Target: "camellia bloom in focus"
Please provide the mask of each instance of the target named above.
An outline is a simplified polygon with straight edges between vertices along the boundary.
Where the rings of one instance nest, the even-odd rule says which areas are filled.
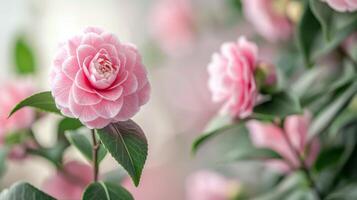
[[[210,74],[209,83],[209,88],[212,93],[212,98],[214,102],[225,102],[220,112],[224,114],[228,113],[235,118],[245,118],[251,114],[257,98],[257,89],[254,74],[256,64],[258,49],[256,45],[242,37],[236,43],[232,42],[223,44],[220,53],[214,53],[211,62],[208,66],[209,76]]]
[[[58,107],[65,116],[77,118],[89,128],[102,128],[111,123],[128,120],[132,117],[139,111],[140,107],[148,101],[150,92],[150,85],[147,78],[147,73],[137,50],[133,45],[119,42],[116,36],[97,28],[86,28],[82,34],[73,37],[59,47],[59,51],[55,58],[51,73],[51,86],[52,94]]]
[[[193,12],[191,7],[190,0],[159,0],[156,4],[152,11],[149,24],[153,34],[164,50],[165,50],[171,53],[188,46],[191,42],[194,36],[193,29]]]
[[[295,152],[298,152],[301,157],[305,159],[305,163],[307,166],[311,166],[315,160],[318,154],[320,148],[319,142],[317,138],[308,141],[307,138],[308,129],[310,121],[310,117],[307,113],[303,116],[295,115],[287,117],[284,124],[284,130],[274,124],[264,123],[256,121],[249,121],[247,125],[249,130],[252,141],[254,145],[260,148],[270,148],[278,153],[284,157],[285,161],[277,160],[270,160],[266,164],[278,170],[283,172],[287,172],[295,168],[301,167],[300,166],[299,158],[298,158]],[[293,147],[296,150],[292,150]]]
[[[329,4],[330,7],[337,11],[342,12],[353,12],[357,10],[357,0],[322,0]]]
[[[69,200],[76,200],[81,199],[82,193],[85,188],[92,180],[93,175],[92,170],[90,166],[76,161],[72,161],[65,164],[63,169],[66,172],[59,171],[54,175],[50,177],[44,182],[43,187],[44,191],[58,199]]]
[[[241,190],[240,186],[238,182],[233,180],[229,180],[226,178],[214,172],[204,170],[195,173],[188,177],[186,184],[187,198],[189,200],[222,200],[237,199],[240,194]]]
[[[248,21],[250,21],[258,32],[261,35],[268,40],[272,42],[276,42],[280,40],[286,40],[290,38],[292,31],[292,25],[285,11],[287,7],[287,1],[275,0],[243,0],[242,2],[243,6],[243,10],[246,17]]]

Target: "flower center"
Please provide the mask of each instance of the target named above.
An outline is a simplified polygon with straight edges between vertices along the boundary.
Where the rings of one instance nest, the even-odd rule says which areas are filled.
[[[99,89],[104,89],[110,86],[114,81],[118,72],[118,67],[110,58],[108,54],[104,51],[101,51],[97,53],[97,54],[92,60],[90,63],[89,68],[89,79],[93,86],[97,87]]]
[[[104,58],[101,57],[93,61],[94,67],[97,73],[97,75],[101,77],[102,78],[108,79],[108,77],[112,74],[114,70],[114,66],[113,66],[112,62],[104,57]]]

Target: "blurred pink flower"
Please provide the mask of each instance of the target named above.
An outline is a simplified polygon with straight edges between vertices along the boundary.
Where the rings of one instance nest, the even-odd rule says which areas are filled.
[[[34,88],[29,81],[22,80],[18,80],[3,84],[0,89],[1,90],[0,101],[0,141],[3,142],[4,136],[9,133],[18,131],[24,129],[30,128],[35,118],[35,113],[33,109],[27,108],[22,109],[14,114],[9,119],[8,117],[11,111],[15,106],[17,104],[21,101],[29,96],[34,92]]]
[[[77,161],[71,161],[64,164],[63,171],[59,171],[55,174],[50,177],[44,182],[43,186],[43,190],[47,193],[56,198],[60,200],[77,200],[81,199],[83,191],[87,185],[91,182],[93,177],[91,168],[89,165],[83,164]]]
[[[120,43],[116,36],[97,28],[86,28],[82,35],[74,36],[65,43],[60,46],[58,54],[55,58],[51,73],[51,82],[52,94],[58,107],[65,116],[78,118],[84,124],[90,128],[102,128],[112,122],[125,121],[131,118],[139,111],[140,107],[149,100],[150,90],[150,85],[147,78],[147,73],[141,61],[141,58],[136,48],[130,44]]]
[[[152,11],[149,23],[150,27],[155,38],[159,42],[163,49],[171,53],[183,48],[187,47],[192,41],[194,36],[193,29],[193,13],[190,0],[159,0],[155,5]]]
[[[278,0],[243,0],[242,2],[243,6],[243,10],[246,17],[248,21],[250,21],[258,32],[261,35],[268,40],[272,42],[276,42],[280,40],[286,40],[290,38],[292,31],[292,26],[288,18],[284,12],[284,5],[278,5],[278,3],[282,4],[285,2],[278,2]]]
[[[180,200],[184,199],[183,192],[181,188],[182,179],[183,179],[177,166],[172,166],[165,165],[161,166],[157,166],[145,169],[142,174],[139,187],[134,186],[131,179],[128,177],[123,180],[122,184],[133,196],[135,200]]]
[[[281,171],[286,172],[292,170],[291,167],[296,168],[300,166],[299,160],[295,152],[290,148],[292,147],[305,159],[305,163],[307,166],[311,166],[315,160],[319,152],[320,147],[318,139],[316,138],[310,141],[307,141],[307,137],[308,129],[310,121],[310,117],[307,113],[303,116],[294,115],[286,118],[283,129],[273,124],[265,123],[253,120],[248,122],[247,124],[253,144],[257,147],[262,148],[269,148],[273,150],[282,155],[285,161],[277,160],[269,160],[266,164],[270,166]],[[287,142],[286,138],[288,138],[290,142]],[[286,134],[286,137],[283,135]]]
[[[353,12],[357,10],[357,0],[321,0],[329,4],[330,7],[337,11],[342,12]]]
[[[210,76],[209,81],[209,88],[212,93],[212,98],[214,102],[220,102],[224,101],[224,105],[221,109],[222,114],[228,113],[233,117],[245,118],[251,114],[257,97],[257,91],[254,73],[256,66],[257,54],[258,50],[256,44],[253,43],[247,40],[243,37],[240,37],[237,43],[231,42],[222,44],[221,51],[222,52],[213,54],[211,63],[208,66],[208,71]]]
[[[187,200],[228,200],[238,196],[240,191],[240,187],[237,181],[230,180],[214,172],[208,171],[203,170],[195,173],[191,175],[191,176],[187,178],[186,186],[187,194]]]

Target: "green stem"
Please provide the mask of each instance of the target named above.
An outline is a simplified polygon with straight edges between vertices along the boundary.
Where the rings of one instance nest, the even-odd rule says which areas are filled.
[[[96,138],[95,134],[95,130],[93,128],[91,131],[92,135],[93,147],[92,152],[93,164],[92,162],[93,166],[93,181],[96,182],[98,181],[98,173],[99,169],[98,164],[98,154],[99,144]]]

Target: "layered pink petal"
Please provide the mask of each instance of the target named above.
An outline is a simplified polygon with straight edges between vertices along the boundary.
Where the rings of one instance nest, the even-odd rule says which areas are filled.
[[[137,95],[136,94],[132,94],[134,95],[125,96],[123,105],[119,113],[115,118],[115,120],[120,121],[125,121],[131,118],[138,112],[140,108],[139,103],[139,99]]]
[[[115,117],[118,114],[122,107],[124,98],[119,98],[118,100],[114,101],[103,100],[99,103],[95,105],[92,106],[95,111],[98,115],[99,117],[107,119],[111,119]]]
[[[93,93],[87,92],[81,89],[75,85],[73,85],[72,91],[72,95],[74,100],[76,104],[83,105],[93,105],[97,104],[102,101],[102,98],[95,93]]]
[[[95,128],[99,129],[103,128],[112,122],[110,119],[107,119],[98,117],[97,119],[91,121],[85,122],[86,126],[91,129]]]
[[[77,59],[73,56],[71,56],[64,61],[62,65],[62,70],[65,75],[72,80],[74,80],[78,71],[79,71],[80,67],[79,67]]]

